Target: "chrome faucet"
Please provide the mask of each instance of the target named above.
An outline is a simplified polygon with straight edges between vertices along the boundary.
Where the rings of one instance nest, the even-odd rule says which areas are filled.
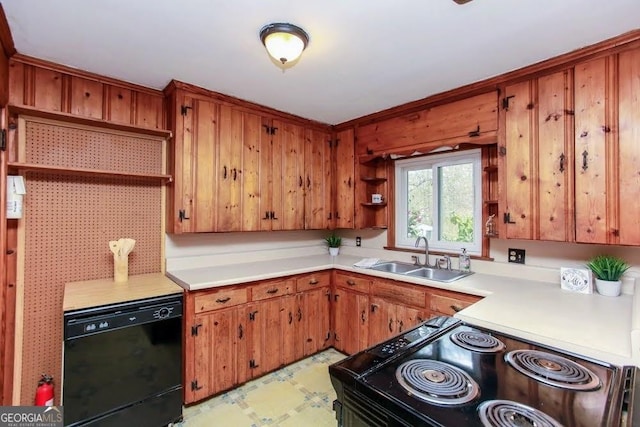
[[[416,255],[414,258],[415,258],[415,263],[418,265],[422,265],[426,267],[431,267],[430,263],[429,262],[429,246],[427,238],[423,236],[421,236],[416,239],[415,247],[418,248],[421,240],[424,240],[425,244],[425,260],[424,264],[420,264],[419,259]]]
[[[436,262],[436,264],[437,268],[442,269],[451,270],[451,259],[449,255],[445,254],[442,258],[438,258]]]

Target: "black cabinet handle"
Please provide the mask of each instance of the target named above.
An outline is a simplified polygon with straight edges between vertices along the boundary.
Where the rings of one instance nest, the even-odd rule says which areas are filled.
[[[223,179],[226,179],[227,177],[227,169],[226,165],[224,166],[223,167]]]
[[[564,164],[566,158],[563,152],[559,157],[559,170],[560,172],[564,172],[565,168]]]
[[[389,321],[388,328],[389,328],[389,332],[393,332],[393,327],[392,329],[393,321],[391,318]]]
[[[237,177],[237,170],[235,167],[233,170],[233,180],[236,181]]]
[[[292,324],[293,320],[293,316],[290,310],[288,314],[289,318],[288,324]]]
[[[239,339],[242,339],[243,337],[243,328],[241,323],[239,326]]]
[[[511,221],[510,214],[511,213],[504,213],[503,218],[503,222],[506,224],[515,224],[515,221]]]
[[[374,313],[375,313],[376,310],[379,306],[376,304],[371,304],[371,312]]]
[[[403,321],[401,320],[397,321],[399,322],[399,331],[397,332],[403,332]]]
[[[303,316],[301,309],[302,308],[298,308],[298,312],[297,313],[298,317],[298,321],[300,322],[302,318],[302,314]]]
[[[311,182],[309,176],[307,176],[307,188],[310,188],[311,184]]]
[[[271,219],[270,216],[270,212],[266,211],[265,213],[265,217],[262,219]]]
[[[269,294],[274,294],[278,292],[278,288],[275,288],[265,291]]]
[[[226,297],[224,298],[220,298],[216,299],[216,302],[219,303],[223,304],[227,302],[231,299],[230,297]]]
[[[311,285],[315,285],[319,283],[320,282],[316,279],[314,278],[310,280],[309,279],[309,284]]]
[[[462,309],[462,307],[454,305],[450,305],[450,308],[455,312],[460,312]]]
[[[362,310],[361,315],[361,320],[363,324],[365,323],[366,319],[365,314],[365,310]]]
[[[585,171],[588,169],[588,153],[585,149],[582,154],[583,159],[582,170]]]
[[[303,181],[302,176],[299,176],[299,187],[302,187],[303,185]]]

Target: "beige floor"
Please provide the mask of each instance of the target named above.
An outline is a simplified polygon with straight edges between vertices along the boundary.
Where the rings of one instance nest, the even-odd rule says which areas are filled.
[[[177,425],[187,427],[211,427],[224,426],[239,427],[280,426],[284,427],[315,426],[336,426],[335,414],[332,409],[332,403],[336,396],[329,379],[328,366],[346,357],[332,348],[250,382],[242,386],[198,404],[184,409],[184,422]]]

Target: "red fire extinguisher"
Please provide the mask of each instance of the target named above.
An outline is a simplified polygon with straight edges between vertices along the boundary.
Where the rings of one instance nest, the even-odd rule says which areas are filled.
[[[35,406],[53,406],[54,396],[53,377],[46,374],[42,374],[41,378],[38,383],[35,396]]]

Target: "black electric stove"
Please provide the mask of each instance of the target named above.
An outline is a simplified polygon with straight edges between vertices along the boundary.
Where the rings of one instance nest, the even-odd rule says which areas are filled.
[[[432,426],[471,427],[475,426],[546,427],[590,427],[635,426],[633,419],[633,400],[640,398],[640,393],[635,393],[638,368],[616,366],[464,323],[449,317],[436,317],[405,333],[330,366],[329,373],[338,398],[334,404],[339,426]]]

